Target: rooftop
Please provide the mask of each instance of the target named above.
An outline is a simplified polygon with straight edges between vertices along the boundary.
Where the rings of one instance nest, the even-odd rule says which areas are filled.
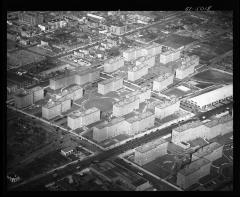
[[[178,127],[174,128],[174,131],[178,132],[182,132],[186,130],[191,128],[195,128],[201,125],[203,125],[201,121],[197,120],[198,121],[189,122]]]
[[[141,146],[136,148],[135,150],[139,152],[144,153],[156,148],[157,147],[162,144],[167,143],[167,141],[161,138],[159,138],[153,141],[151,141]]]
[[[142,64],[139,64],[133,67],[131,67],[130,66],[129,71],[133,72],[131,71],[138,71],[146,67],[148,67],[148,65],[144,63],[140,63]]]
[[[120,122],[124,121],[125,119],[122,117],[118,117],[113,119],[109,122],[105,121],[106,122],[103,122],[95,126],[95,127],[99,129],[103,129],[103,128],[112,126],[119,123]]]
[[[173,77],[175,76],[171,73],[164,73],[160,75],[156,80],[157,82],[161,82],[165,80],[166,79],[171,78],[169,77]]]
[[[173,100],[168,100],[160,101],[158,105],[155,106],[160,109],[167,107],[176,103],[177,101],[178,103],[178,99],[171,99]]]
[[[118,76],[116,77],[115,77],[108,79],[102,81],[97,84],[105,85],[110,83],[115,82],[119,80],[123,80],[123,78]]]
[[[128,119],[126,119],[127,122],[132,123],[138,121],[140,121],[151,116],[155,116],[153,115],[155,114],[149,111],[144,112],[146,113],[142,113],[136,116],[134,116]]]
[[[125,98],[115,103],[114,106],[118,107],[126,105],[131,103],[137,100],[138,100],[138,98],[132,97],[128,98]]]
[[[48,108],[49,109],[58,105],[61,105],[61,102],[59,101],[50,101],[45,105],[41,107],[46,108]]]
[[[223,146],[223,145],[220,144],[216,142],[214,142],[205,146],[201,149],[200,148],[197,152],[193,153],[193,155],[198,157],[200,158],[210,154],[211,153],[215,150]]]
[[[229,121],[233,119],[233,118],[230,114],[226,114],[228,115],[225,115],[219,118],[217,118],[211,119],[213,120],[206,123],[205,122],[205,126],[209,127],[210,128],[216,126],[216,125],[224,123]]]
[[[61,150],[61,151],[66,152],[72,151],[74,148],[75,147],[70,146],[68,147],[67,147]]]
[[[90,114],[101,110],[97,109],[99,108],[94,107],[92,108],[91,108],[87,110],[83,111],[77,110],[73,112],[69,115],[70,118],[75,119],[81,117],[83,117]]]
[[[206,159],[202,158],[198,159],[194,161],[178,172],[178,173],[182,173],[181,174],[186,176],[193,173],[202,167],[210,163],[210,161]]]

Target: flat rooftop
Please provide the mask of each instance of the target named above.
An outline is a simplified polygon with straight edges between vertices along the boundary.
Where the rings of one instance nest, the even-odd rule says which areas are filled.
[[[102,81],[97,84],[99,84],[104,85],[114,82],[121,80],[123,80],[123,78],[118,76],[116,77],[110,78]]]
[[[200,121],[198,120],[196,121],[190,122],[182,125],[178,127],[174,128],[174,131],[178,132],[182,132],[186,130],[191,128],[195,128],[201,125],[202,125],[204,124]]]
[[[155,81],[160,82],[161,82],[167,79],[172,77],[173,79],[174,75],[171,73],[165,73],[161,74],[156,80],[155,78]]]
[[[125,98],[115,103],[114,106],[119,107],[132,103],[140,98],[131,97],[129,98]]]
[[[210,154],[211,153],[215,150],[216,150],[221,147],[222,147],[224,146],[216,142],[214,142],[212,143],[207,145],[201,149],[200,148],[197,152],[193,153],[193,155],[198,157],[200,158]]]
[[[167,141],[161,138],[159,138],[157,139],[152,141],[145,144],[141,146],[136,148],[135,150],[141,153],[144,153],[156,148],[157,147],[162,144],[167,143],[168,143]]]
[[[224,123],[229,121],[233,119],[233,117],[229,114],[226,115],[219,118],[215,118],[211,120],[213,121],[210,121],[204,124],[206,126],[210,128],[216,126],[216,125]]]
[[[96,128],[101,129],[105,128],[106,127],[110,127],[121,122],[125,120],[123,117],[116,117],[118,118],[114,118],[109,122],[106,121],[99,124],[95,126]]]
[[[155,114],[149,111],[144,112],[146,113],[142,113],[136,116],[134,116],[128,119],[126,119],[127,122],[132,123],[138,121],[140,121],[154,115]]]
[[[212,163],[208,160],[203,158],[199,158],[201,159],[198,159],[194,161],[178,172],[178,173],[182,173],[181,174],[186,176],[193,173],[198,170],[202,167],[209,164],[210,163]]]
[[[177,101],[178,103],[178,99],[173,99],[169,101],[168,100],[166,101],[167,100],[162,101],[161,100],[157,106],[156,104],[156,108],[157,108],[161,109],[167,107],[176,103]]]
[[[98,108],[94,107],[92,108],[91,108],[85,111],[81,111],[77,110],[73,112],[69,115],[70,118],[75,119],[81,117],[83,117],[87,115],[91,114],[95,112],[100,111]]]
[[[61,105],[61,102],[59,101],[51,101],[49,102],[45,105],[41,107],[49,109],[54,107],[58,105]]]

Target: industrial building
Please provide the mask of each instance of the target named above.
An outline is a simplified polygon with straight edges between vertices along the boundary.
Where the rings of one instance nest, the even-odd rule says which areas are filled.
[[[127,123],[123,125],[126,126],[125,131],[126,129],[126,134],[130,135],[134,135],[140,133],[145,130],[154,126],[155,117],[154,113],[150,112],[151,111],[147,111],[145,112],[140,114],[129,118],[125,120],[126,122]],[[122,125],[121,126],[122,128]]]
[[[212,142],[214,143],[211,143],[201,148],[196,152],[192,154],[192,162],[200,158],[204,158],[212,162],[213,161],[214,161],[222,157],[223,148],[224,146],[216,142]]]
[[[93,127],[93,139],[98,142],[105,141],[103,140],[109,139],[118,135],[122,134],[126,134],[126,129],[125,131],[126,125],[125,119],[122,117],[116,117],[118,118],[114,118],[109,122],[106,121],[99,124]]]
[[[153,90],[156,91],[160,91],[164,89],[168,86],[172,84],[173,83],[174,75],[170,73],[164,73],[162,74],[158,77],[158,78],[153,81]]]
[[[100,75],[100,70],[98,69],[91,69],[91,68],[89,69],[76,71],[53,78],[50,79],[50,88],[54,90],[69,86],[73,84],[82,85],[86,84],[86,83],[95,81],[95,80],[99,79]]]
[[[201,158],[192,162],[188,165],[177,173],[177,185],[184,189],[185,189],[198,182],[199,179],[209,174],[210,174],[211,161],[208,160],[203,158]]]
[[[128,80],[133,81],[135,81],[139,79],[143,76],[147,74],[148,74],[148,65],[144,63],[143,64],[139,64],[131,68],[129,68],[128,73]]]
[[[88,125],[100,120],[100,110],[98,108],[94,107],[87,110],[83,111],[82,112],[78,110],[73,112],[68,116],[67,121],[68,127],[69,127],[74,130],[75,129],[80,128],[84,126]]]
[[[121,77],[117,76],[119,77],[115,77],[113,78],[107,79],[98,83],[98,93],[103,94],[103,95],[108,93],[109,92],[118,90],[122,88],[123,86],[123,77]]]
[[[129,98],[125,98],[117,102],[113,105],[113,116],[116,116],[117,117],[125,115],[131,112],[135,109],[138,109],[139,107],[139,103],[140,99],[135,97],[131,97]]]
[[[141,146],[136,148],[135,151],[135,156],[134,161],[141,166],[142,166],[156,159],[157,158],[162,156],[166,154],[167,152],[168,142],[165,140],[161,138],[160,138],[153,141],[147,143]]]
[[[180,66],[176,69],[176,78],[181,79],[183,79],[190,75],[194,73],[195,69],[196,66],[199,65],[199,56],[193,55],[191,56],[187,56],[183,58],[181,58],[181,62]]]
[[[177,99],[172,99],[169,101],[164,101],[155,106],[155,116],[160,119],[162,119],[168,116],[173,114],[178,111],[179,111],[180,107],[180,101]]]
[[[106,61],[103,66],[104,66],[104,72],[110,73],[115,71],[124,66],[124,58],[121,56],[117,56],[119,57],[112,58]]]
[[[172,130],[172,142],[177,144],[181,142],[186,142],[192,140],[193,140],[199,137],[207,139],[211,139],[219,135],[223,135],[225,134],[233,131],[233,120],[231,115],[226,115],[219,118],[215,118],[210,121],[206,123],[202,123],[202,122],[198,120],[199,121],[190,122],[183,125],[177,127]]]
[[[204,110],[205,109],[209,106],[213,106],[211,105],[216,104],[220,101],[224,101],[225,99],[232,98],[233,94],[233,86],[231,83],[230,85],[226,85],[222,87],[199,95],[185,100],[181,102],[181,106],[182,105],[189,108]]]
[[[33,93],[30,91],[24,90],[22,90],[20,91],[14,95],[14,99],[15,105],[17,108],[23,108],[29,106],[33,104]]]
[[[165,64],[169,63],[170,62],[174,61],[180,58],[181,50],[169,50],[162,52],[160,55],[160,63]]]
[[[151,98],[151,89],[146,87],[145,87],[141,89],[136,91],[131,92],[125,96],[128,98],[132,97],[136,97],[139,98],[139,102],[141,103],[146,101],[147,100]]]
[[[96,174],[103,179],[111,183],[117,184],[120,187],[125,191],[143,191],[151,187],[149,181],[129,170],[118,165],[117,166],[112,163],[108,161],[107,161],[100,163],[91,165],[90,170],[94,173]],[[119,185],[118,182],[119,182],[123,183]]]

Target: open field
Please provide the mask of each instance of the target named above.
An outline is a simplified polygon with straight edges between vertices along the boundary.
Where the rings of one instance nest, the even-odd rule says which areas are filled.
[[[211,69],[204,71],[193,76],[192,79],[195,79],[197,82],[197,80],[206,82],[215,83],[224,83],[222,84],[228,83],[232,83],[233,79],[233,76],[229,74],[218,71],[216,70]]]

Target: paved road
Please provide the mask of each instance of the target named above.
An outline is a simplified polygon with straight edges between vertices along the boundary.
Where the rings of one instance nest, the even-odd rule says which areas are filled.
[[[176,127],[176,124],[170,126],[152,133],[148,135],[132,140],[129,142],[107,151],[101,153],[83,161],[81,161],[75,164],[69,165],[62,169],[57,171],[57,177],[53,177],[54,172],[53,172],[33,181],[28,183],[28,184],[17,185],[11,190],[27,190],[25,191],[32,190],[38,190],[39,188],[40,187],[52,182],[53,182],[57,179],[63,178],[68,175],[75,172],[77,170],[76,167],[80,166],[79,170],[83,169],[87,167],[95,160],[102,161],[108,158],[114,157],[115,156],[130,149],[132,149],[156,138],[164,136],[170,133],[173,128]],[[207,118],[226,109],[226,107],[231,107],[233,103],[229,103],[229,104],[224,105],[210,111],[201,113],[194,117],[189,120],[183,121],[182,124],[194,120],[192,119],[200,118],[204,116]]]

